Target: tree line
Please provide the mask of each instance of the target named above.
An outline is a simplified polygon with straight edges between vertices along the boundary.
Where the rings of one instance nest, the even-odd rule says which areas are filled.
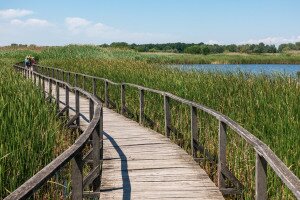
[[[300,42],[293,44],[292,43],[286,44],[281,44],[278,48],[274,45],[267,45],[263,43],[255,44],[244,44],[238,45],[234,44],[226,45],[211,44],[197,43],[199,44],[193,43],[179,43],[181,42],[176,43],[154,44],[129,44],[125,42],[114,42],[109,45],[107,44],[100,45],[103,47],[110,47],[130,49],[140,52],[161,52],[178,53],[201,54],[203,55],[214,54],[229,52],[244,53],[249,53],[249,54],[253,53],[257,54],[264,53],[275,53],[293,50],[300,50]]]

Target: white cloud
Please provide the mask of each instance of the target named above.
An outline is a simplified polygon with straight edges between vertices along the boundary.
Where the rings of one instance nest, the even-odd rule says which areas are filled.
[[[24,20],[14,19],[10,21],[11,26],[12,25],[20,26],[24,26],[41,27],[45,27],[54,26],[46,20],[40,19],[31,18],[31,19]]]
[[[29,10],[21,9],[7,9],[5,10],[0,10],[0,18],[9,19],[13,18],[17,18],[27,16],[33,14],[33,11]]]
[[[106,43],[122,41],[127,42],[133,43],[161,42],[170,41],[174,41],[179,40],[169,35],[163,34],[148,33],[138,32],[132,32],[124,30],[121,30],[117,28],[98,22],[97,23],[89,21],[89,20],[77,17],[69,17],[65,19],[66,28],[70,31],[71,35],[70,37],[78,38],[78,42],[82,41],[97,42],[101,41]]]
[[[12,43],[46,45],[64,45],[72,43],[81,44],[99,44],[124,41],[130,43],[151,43],[174,42],[180,39],[171,35],[157,33],[137,32],[121,29],[102,23],[89,21],[89,20],[77,17],[70,17],[65,19],[63,24],[55,24],[43,19],[38,19],[34,18],[26,19],[13,18],[8,20],[0,21],[0,30],[1,45],[8,45]]]
[[[241,43],[244,44],[257,44],[262,42],[266,44],[270,44],[279,45],[283,43],[292,43],[299,42],[300,40],[300,35],[298,36],[293,36],[288,38],[284,37],[268,37],[260,39],[251,39],[247,41]]]
[[[65,20],[65,22],[67,26],[67,28],[71,31],[77,31],[81,28],[83,28],[91,24],[91,22],[85,19],[77,17],[67,17]]]

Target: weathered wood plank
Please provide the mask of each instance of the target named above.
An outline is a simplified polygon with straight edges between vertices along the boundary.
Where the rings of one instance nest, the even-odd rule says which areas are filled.
[[[132,199],[153,199],[174,198],[205,199],[223,199],[219,190],[207,175],[187,153],[164,136],[149,129],[141,126],[137,123],[126,118],[108,109],[104,109],[104,157],[101,186],[100,198],[105,199],[128,199],[129,196]],[[59,96],[60,102],[59,106],[62,110],[65,106],[66,94],[70,97],[68,104],[72,108],[77,108],[85,115],[87,120],[82,116],[78,118],[81,129],[85,130],[89,123],[91,105],[89,99],[76,95],[71,91],[66,92],[64,88],[60,88]],[[170,125],[169,112],[169,105],[166,105],[167,126]],[[69,109],[70,119],[76,115],[76,109]],[[45,81],[45,90],[49,92],[49,86],[48,81]],[[52,93],[56,94],[56,87],[52,88]],[[99,194],[93,192],[93,196]]]

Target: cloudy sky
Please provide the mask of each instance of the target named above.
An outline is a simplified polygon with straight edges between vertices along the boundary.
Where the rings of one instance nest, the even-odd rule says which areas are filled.
[[[15,43],[46,45],[63,45],[72,43],[87,44],[95,44],[110,43],[116,41],[124,41],[130,43],[160,43],[173,42],[216,43],[223,44],[238,43],[256,43],[263,42],[269,44],[276,44],[300,41],[300,0],[225,0],[99,0],[80,1],[76,0],[25,0],[0,0],[0,46]]]

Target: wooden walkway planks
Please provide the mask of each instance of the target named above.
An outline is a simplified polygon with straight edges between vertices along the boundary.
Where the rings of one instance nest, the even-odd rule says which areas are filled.
[[[137,123],[111,110],[104,108],[104,158],[100,198],[105,199],[197,199],[224,199],[218,189],[205,172],[186,152],[162,135],[147,128],[141,126]],[[80,109],[87,119],[89,118],[89,103],[87,99],[80,97]],[[70,92],[70,106],[75,108],[75,95]],[[65,102],[65,90],[60,87],[60,101]],[[81,128],[85,130],[89,123],[81,118],[80,121]],[[49,92],[49,84],[45,80],[45,90]],[[52,95],[56,96],[55,85],[52,86]],[[72,111],[70,111],[70,118],[76,114]],[[64,107],[62,102],[60,108]]]

